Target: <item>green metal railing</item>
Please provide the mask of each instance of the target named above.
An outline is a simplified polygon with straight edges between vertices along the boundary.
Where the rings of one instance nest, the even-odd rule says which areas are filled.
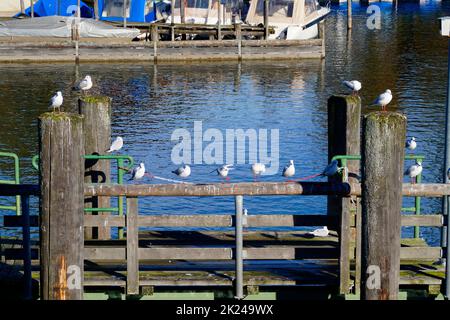
[[[134,166],[134,161],[131,156],[123,155],[86,155],[83,157],[87,160],[116,160],[118,169],[117,180],[117,184],[123,184],[124,178],[125,173],[129,171]],[[84,211],[87,212],[118,212],[118,216],[123,216],[124,199],[121,195],[118,198],[118,207],[100,208],[85,208]],[[35,169],[39,171],[39,156],[35,155],[32,159],[32,164]],[[122,239],[124,236],[124,232],[123,227],[119,227],[118,232],[119,239]]]
[[[12,180],[6,180],[0,179],[0,184],[20,184],[20,170],[19,159],[17,155],[13,153],[7,152],[0,152],[0,157],[12,158],[14,162],[14,179]],[[11,206],[7,205],[0,205],[0,210],[9,210],[16,211],[16,214],[19,215],[21,214],[21,201],[20,196],[16,196],[15,205]]]
[[[361,161],[361,155],[337,155],[332,158],[332,160],[336,160],[340,161],[341,167],[347,168],[347,160],[356,160]],[[415,197],[415,207],[408,207],[402,208],[402,212],[415,212],[416,215],[420,215],[421,211],[421,197]],[[421,155],[406,155],[404,160],[418,160],[422,162],[425,157]],[[414,237],[419,239],[420,235],[420,227],[415,225],[414,230]],[[421,183],[422,173],[416,177],[416,183]],[[346,178],[346,175],[343,175],[343,182]]]

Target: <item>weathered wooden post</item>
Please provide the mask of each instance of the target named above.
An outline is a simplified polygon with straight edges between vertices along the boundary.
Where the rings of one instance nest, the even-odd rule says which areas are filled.
[[[235,29],[235,37],[237,41],[238,47],[238,60],[240,61],[242,58],[242,31],[241,24],[239,23],[237,23],[234,25]]]
[[[79,107],[79,114],[83,115],[84,135],[84,141],[85,154],[90,155],[102,155],[109,148],[111,141],[111,98],[104,96],[87,96],[79,99],[78,103]],[[110,183],[110,161],[104,160],[85,160],[85,170],[84,179],[85,183]],[[110,228],[106,227],[100,227],[98,228],[85,228],[85,239],[110,239]],[[110,208],[110,198],[106,197],[93,197],[85,199],[85,208]],[[105,215],[109,215],[109,212],[92,212],[92,214]]]
[[[361,101],[360,96],[331,96],[328,101],[328,157],[329,163],[335,155],[356,155],[360,154],[360,135]],[[351,236],[350,232],[351,210],[356,210],[355,204],[349,199],[336,196],[328,196],[328,200],[327,211],[329,216],[337,216],[341,217],[338,231],[340,244],[340,256],[339,260],[340,268],[340,293],[343,294],[349,293],[350,287],[350,248]],[[358,182],[358,178],[360,170],[360,165],[358,161],[349,161],[347,167],[349,174],[348,182]],[[341,176],[329,177],[329,182],[337,182],[341,180]]]
[[[84,213],[84,157],[83,117],[77,114],[61,113],[44,113],[39,118],[40,189],[41,193],[40,202],[40,281],[41,299],[48,300],[62,300],[83,299],[83,257],[84,237],[83,233]]]
[[[352,0],[347,0],[347,5],[348,9],[347,14],[347,28],[348,30],[352,29]]]
[[[151,39],[153,43],[153,52],[154,60],[155,64],[157,62],[158,48],[159,35],[158,30],[158,25],[156,24],[152,24],[151,27]]]
[[[398,298],[400,265],[400,245],[402,190],[404,159],[404,150],[406,131],[406,117],[402,114],[391,112],[373,112],[364,117],[363,123],[362,170],[362,284],[361,292],[362,298],[368,300],[394,300]]]
[[[31,18],[34,18],[34,0],[30,0],[30,12]]]
[[[175,22],[175,0],[171,0],[171,41],[175,41],[175,34],[174,30]]]
[[[269,0],[264,0],[264,18],[263,22],[264,26],[264,40],[268,40],[269,34]]]
[[[100,0],[94,0],[94,12],[95,20],[99,20],[100,15],[99,10],[99,5],[98,1]]]
[[[221,31],[221,18],[222,12],[221,14],[222,9],[221,4],[221,0],[217,0],[218,4],[218,10],[217,15],[218,13],[218,20],[217,24],[218,24],[217,36],[217,40],[219,40],[219,42],[222,38]]]

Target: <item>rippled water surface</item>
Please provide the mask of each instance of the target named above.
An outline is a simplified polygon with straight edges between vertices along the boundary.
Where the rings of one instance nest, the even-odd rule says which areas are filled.
[[[37,153],[37,116],[47,110],[47,104],[52,92],[58,89],[63,91],[66,109],[75,110],[77,96],[69,90],[77,75],[93,75],[97,92],[113,97],[113,136],[122,135],[125,141],[124,153],[132,155],[136,161],[143,161],[153,174],[173,179],[171,172],[176,166],[171,162],[171,152],[175,143],[170,138],[175,129],[184,128],[192,132],[194,121],[202,121],[203,129],[216,128],[225,133],[225,129],[280,129],[280,170],[291,158],[296,162],[299,177],[319,172],[327,163],[327,125],[326,102],[330,95],[343,92],[341,81],[345,79],[359,79],[363,84],[361,95],[365,106],[388,87],[395,95],[390,108],[404,113],[408,116],[408,135],[414,135],[418,140],[417,153],[425,155],[423,182],[436,182],[442,179],[444,127],[444,113],[447,67],[447,42],[439,34],[438,17],[448,15],[450,11],[450,4],[430,1],[419,4],[401,4],[396,8],[389,3],[381,3],[381,30],[369,30],[366,26],[366,8],[354,3],[353,32],[346,34],[346,6],[334,6],[332,15],[326,20],[327,54],[325,61],[316,60],[291,62],[216,63],[148,64],[82,64],[77,68],[70,64],[36,65],[0,65],[0,150],[18,153],[21,159],[21,182],[37,182],[36,172],[31,168],[31,157]],[[234,209],[233,198],[140,198],[140,211],[145,214],[180,213],[232,213]],[[274,213],[281,214],[326,213],[325,197],[245,197],[245,206],[251,214]],[[208,182],[219,181],[218,177],[210,173],[215,165],[193,165],[190,182]],[[252,181],[249,165],[241,165],[232,172],[232,181]],[[436,199],[423,199],[423,213],[435,213],[440,211],[440,201]],[[421,233],[430,243],[437,244],[439,240],[439,229],[422,228]],[[0,177],[11,176],[10,163],[0,160]],[[281,179],[280,175],[262,177],[266,181],[276,181]],[[411,199],[406,199],[404,205],[411,205]],[[374,110],[364,106],[364,113]],[[410,228],[405,230],[406,236],[411,234]]]

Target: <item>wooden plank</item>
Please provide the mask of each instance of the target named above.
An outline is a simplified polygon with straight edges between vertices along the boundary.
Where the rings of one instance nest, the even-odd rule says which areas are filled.
[[[139,248],[138,235],[138,201],[137,197],[127,197],[127,205],[126,220],[127,224],[126,226],[127,230],[126,239],[127,246],[126,250],[127,266],[127,294],[131,295],[135,295],[139,293],[139,259],[138,252]]]
[[[400,250],[400,259],[405,260],[435,260],[442,257],[442,249],[439,247],[401,247]]]
[[[323,195],[334,194],[343,196],[347,196],[355,192],[353,184],[345,183],[336,183],[332,184],[325,182],[256,182],[246,182],[242,183],[233,183],[225,184],[221,183],[209,184],[189,184],[185,183],[173,184],[151,184],[128,185],[106,184],[89,184],[85,185],[85,196],[183,196],[220,196],[249,195],[253,196],[262,195]]]
[[[401,218],[401,225],[404,226],[427,226],[442,227],[444,224],[444,216],[440,214],[435,214],[437,215],[402,215]]]

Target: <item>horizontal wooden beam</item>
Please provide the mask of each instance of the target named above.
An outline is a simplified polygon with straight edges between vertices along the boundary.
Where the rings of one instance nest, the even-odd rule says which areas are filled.
[[[402,215],[401,218],[401,225],[404,226],[419,226],[438,227],[442,227],[444,224],[444,216],[440,214],[435,214],[433,215]]]
[[[85,184],[85,196],[224,196],[247,195],[251,196],[288,195],[334,195],[347,196],[360,192],[356,189],[360,186],[347,183],[337,183],[333,184],[326,182],[262,182],[254,183],[246,182],[244,183],[231,183],[225,184],[221,183],[211,184],[189,184],[185,183],[171,184],[151,184],[129,185],[107,184]]]

